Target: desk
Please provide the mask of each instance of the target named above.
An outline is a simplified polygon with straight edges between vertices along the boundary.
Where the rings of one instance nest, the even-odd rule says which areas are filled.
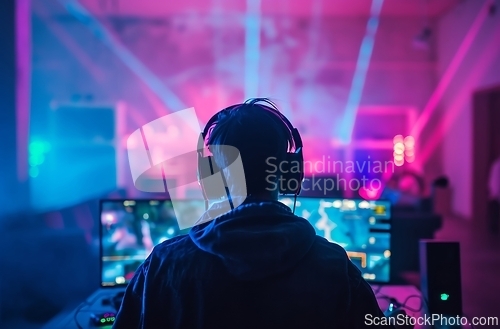
[[[42,327],[42,329],[77,329],[82,328],[86,329],[91,328],[97,328],[92,325],[90,321],[90,317],[92,313],[98,314],[101,313],[112,312],[117,313],[111,305],[103,305],[103,300],[115,296],[118,292],[123,292],[126,288],[104,288],[96,291],[79,306],[73,309],[63,311]],[[111,326],[105,327],[98,327],[102,329],[111,328]]]
[[[380,307],[382,311],[386,311],[388,309],[390,302],[389,298],[394,298],[398,303],[406,305],[405,310],[406,314],[414,319],[409,320],[414,325],[414,329],[451,329],[453,328],[468,329],[474,328],[468,324],[461,326],[447,326],[445,321],[440,325],[438,320],[434,321],[434,327],[430,324],[432,323],[431,319],[432,319],[426,309],[426,305],[422,297],[421,293],[416,287],[404,285],[404,286],[389,285],[385,286],[372,286],[376,296]],[[452,322],[450,319],[450,325]]]
[[[113,296],[125,288],[110,288],[108,289],[100,289],[93,294],[84,302],[85,306],[80,305],[78,308],[62,312],[43,327],[42,329],[77,329],[79,328],[75,321],[76,318],[81,328],[88,329],[94,328],[90,322],[90,315],[94,313],[117,312],[109,305],[103,305],[103,300]],[[410,309],[406,309],[407,314],[415,318],[424,317],[425,311],[422,304],[421,294],[419,290],[413,286],[395,286],[390,285],[386,286],[372,286],[375,292],[381,309],[383,311],[387,310],[390,303],[389,298],[394,298],[400,303],[404,303]],[[432,327],[417,324],[414,329],[428,329]],[[110,326],[99,328],[112,328]],[[75,318],[76,311],[78,313]]]

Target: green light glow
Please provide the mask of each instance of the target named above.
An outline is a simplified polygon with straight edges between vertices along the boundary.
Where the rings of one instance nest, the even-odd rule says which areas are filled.
[[[51,147],[50,143],[43,141],[34,141],[30,143],[29,148],[29,153],[33,155],[36,155],[46,153],[50,151]]]
[[[441,296],[441,300],[446,301],[448,300],[449,296],[448,294],[444,293],[442,293]]]
[[[29,157],[29,162],[30,166],[34,167],[35,166],[41,165],[45,160],[45,158],[43,154],[34,154]]]
[[[44,149],[44,147],[43,143],[38,141],[33,141],[35,142],[31,142],[29,146],[29,152],[32,154],[38,154],[43,153]]]
[[[39,175],[39,169],[36,167],[31,167],[29,171],[29,173],[30,177],[35,178]]]

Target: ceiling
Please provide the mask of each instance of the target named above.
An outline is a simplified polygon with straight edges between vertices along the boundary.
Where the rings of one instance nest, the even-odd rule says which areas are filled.
[[[181,13],[206,13],[219,11],[240,13],[245,11],[247,0],[80,0],[80,3],[96,15],[115,15],[149,17],[158,17]],[[371,0],[261,0],[261,13],[270,15],[310,16],[319,7],[323,16],[351,17],[365,17],[370,15]],[[382,9],[382,16],[400,16],[437,17],[445,13],[458,3],[467,0],[385,0]]]

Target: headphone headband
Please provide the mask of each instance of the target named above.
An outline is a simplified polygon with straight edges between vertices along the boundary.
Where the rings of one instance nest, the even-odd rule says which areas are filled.
[[[220,111],[210,118],[204,129],[201,133],[198,143],[198,176],[206,200],[213,200],[224,196],[223,189],[217,192],[209,192],[209,186],[203,185],[203,179],[221,171],[211,156],[204,157],[203,152],[208,135],[217,124],[220,119],[220,115],[235,110],[246,105],[255,105],[268,112],[272,115],[273,120],[282,124],[288,133],[288,140],[289,144],[285,159],[280,166],[281,178],[284,182],[280,187],[279,192],[282,194],[293,194],[297,195],[300,193],[302,181],[304,177],[303,162],[303,154],[302,150],[303,146],[302,140],[299,132],[291,123],[277,108],[271,101],[261,98],[256,98],[241,104],[231,106]],[[290,152],[293,146],[294,151]],[[257,104],[261,102],[266,104]],[[225,184],[227,190],[227,185]]]
[[[296,128],[292,124],[276,107],[272,102],[266,99],[257,98],[250,101],[246,101],[245,103],[241,104],[234,105],[226,108],[220,111],[211,117],[207,123],[202,133],[203,142],[204,142],[211,130],[219,119],[220,114],[236,110],[242,106],[247,105],[253,105],[258,106],[275,116],[278,119],[280,119],[281,123],[285,125],[286,128],[289,132],[295,150],[301,149],[303,146],[302,140],[300,134]],[[268,104],[260,104],[257,102],[263,102]],[[200,145],[197,146],[200,150]],[[203,149],[203,144],[201,146]]]

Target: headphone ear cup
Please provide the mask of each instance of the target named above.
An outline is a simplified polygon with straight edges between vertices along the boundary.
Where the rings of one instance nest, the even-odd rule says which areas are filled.
[[[200,184],[203,184],[204,179],[212,175],[211,161],[210,157],[199,157],[198,160],[198,180]]]
[[[226,189],[222,180],[220,179],[221,171],[211,156],[203,157],[201,155],[198,159],[198,181],[201,187],[206,200],[218,200],[222,198],[227,197]]]
[[[303,181],[304,176],[303,159],[301,151],[298,153],[287,153],[285,160],[281,165],[282,172],[281,173],[281,178],[282,180],[279,184],[280,194],[299,194],[301,190],[301,185]]]

